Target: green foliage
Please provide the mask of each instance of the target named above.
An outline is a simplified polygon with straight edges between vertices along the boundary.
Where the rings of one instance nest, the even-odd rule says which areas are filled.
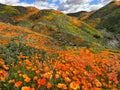
[[[51,11],[53,10],[42,10],[36,14],[31,15],[29,18],[29,19],[34,21],[42,18],[45,16],[49,18],[52,18],[55,14]]]
[[[117,34],[120,34],[120,26],[119,28],[120,24],[120,14],[119,16],[120,12],[120,9],[119,11],[117,10],[116,10],[113,12],[109,15],[108,15],[104,18],[103,19],[100,23],[101,24],[98,24],[97,28],[105,28],[111,32],[113,32]]]
[[[18,27],[19,26],[29,28],[31,27],[31,23],[26,20],[22,20],[15,23]]]
[[[111,13],[115,10],[119,11],[118,8],[119,10],[120,6],[118,6],[114,5],[114,2],[112,2],[110,3],[104,7],[98,10],[91,14],[89,18],[86,20],[89,20],[100,17],[101,18],[106,17],[106,15],[108,15],[113,14]]]
[[[0,14],[0,22],[2,22],[14,24],[14,21],[6,14]]]
[[[85,21],[89,23],[89,22],[94,21],[96,22],[93,23],[97,22],[95,23],[99,24],[95,27],[98,29],[106,29],[111,32],[113,32],[117,34],[120,34],[120,26],[119,28],[120,24],[120,5],[115,5],[115,2],[114,1],[110,3],[104,7],[98,10],[89,16],[89,18]],[[97,20],[98,17],[100,20],[98,23],[96,20]]]
[[[87,71],[92,71],[92,68],[90,66],[86,66],[85,69]]]
[[[103,38],[103,36],[99,31],[94,28],[93,28],[87,24],[83,22],[81,26],[79,27],[88,33],[92,35],[96,38]]]
[[[58,32],[67,33],[65,34],[70,34],[72,36],[79,38],[81,38],[86,41],[94,41],[97,39],[95,38],[91,35],[86,32],[80,28],[77,27],[73,25],[69,22],[67,21],[64,15],[62,16],[63,15],[59,16],[53,17],[55,18],[51,21],[48,21],[44,20],[41,22],[57,27],[58,28]]]
[[[99,53],[105,50],[106,50],[106,46],[99,44],[95,45],[94,44],[91,48],[91,52],[95,53]]]
[[[0,7],[0,21],[2,22],[14,24],[14,22],[11,17],[17,15],[21,14],[20,13],[18,10],[11,6],[6,6],[4,5]]]
[[[3,7],[3,8],[0,12],[0,14],[7,14],[8,16],[17,15],[19,14],[19,11],[13,7],[11,6],[7,6]]]
[[[59,42],[60,45],[75,46],[84,46],[84,45],[88,47],[90,47],[91,44],[89,43],[94,42],[99,42],[102,37],[103,37],[101,33],[95,29],[91,27],[87,24],[83,22],[82,21],[82,25],[77,26],[72,24],[72,21],[70,21],[71,18],[69,16],[62,14],[59,15],[55,14],[50,10],[43,10],[41,11],[37,14],[30,16],[30,18],[28,18],[36,22],[35,26],[34,24],[32,28],[33,31],[41,33],[42,32],[44,34],[43,32],[47,32],[50,34],[47,34]],[[84,40],[84,42],[80,42],[74,40],[76,39],[78,39],[76,38],[83,40]],[[51,18],[52,16],[52,20],[47,19],[47,18]],[[38,19],[39,21],[39,22],[37,21]],[[43,26],[46,25],[46,27]]]
[[[82,11],[80,12],[73,13],[69,13],[66,15],[77,17],[75,18],[81,19],[83,16],[91,14],[90,13],[86,11]]]
[[[4,59],[6,63],[11,64],[9,63],[15,62],[16,63],[18,59],[18,57],[20,53],[21,52],[22,52],[24,56],[30,56],[30,57],[36,53],[38,51],[36,50],[35,49],[25,45],[26,44],[18,43],[14,42],[16,41],[12,41],[12,42],[4,46],[0,45],[0,58],[3,58]]]
[[[15,9],[18,10],[20,15],[23,15],[28,13],[27,8],[20,6],[14,6]]]

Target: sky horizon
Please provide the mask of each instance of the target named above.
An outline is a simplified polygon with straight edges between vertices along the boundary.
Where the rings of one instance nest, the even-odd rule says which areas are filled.
[[[53,9],[58,10],[64,13],[72,13],[82,11],[87,11],[96,10],[104,6],[110,2],[114,0],[0,0],[0,3],[5,4],[16,6],[33,6],[40,9]]]

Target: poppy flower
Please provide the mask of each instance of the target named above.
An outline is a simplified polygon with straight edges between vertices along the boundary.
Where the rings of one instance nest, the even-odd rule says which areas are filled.
[[[79,83],[78,82],[74,82],[74,81],[70,83],[70,89],[72,89],[76,90],[80,88],[79,85]]]
[[[42,78],[44,79],[39,79],[38,82],[39,85],[44,85],[46,83],[46,79]]]
[[[19,81],[15,83],[15,87],[19,87],[23,84],[21,83],[23,82]]]
[[[49,89],[53,86],[52,85],[51,83],[47,83],[47,87],[46,85],[47,89]]]

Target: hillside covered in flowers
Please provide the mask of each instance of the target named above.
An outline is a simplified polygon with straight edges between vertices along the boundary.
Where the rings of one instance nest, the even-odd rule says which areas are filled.
[[[107,42],[114,42],[110,40],[112,36],[116,39],[115,34],[107,31],[101,31],[96,28],[89,23],[89,21],[83,21],[87,18],[91,18],[89,16],[81,17],[82,19],[66,15],[58,11],[54,10],[39,10],[33,7],[9,6],[8,5],[0,4],[0,90],[120,90],[120,55],[119,42],[115,46],[107,45]],[[117,34],[119,38],[119,33]]]

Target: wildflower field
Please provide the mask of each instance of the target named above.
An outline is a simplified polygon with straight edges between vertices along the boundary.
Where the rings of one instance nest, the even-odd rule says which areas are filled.
[[[120,90],[120,54],[118,53],[114,53],[107,51],[102,51],[101,53],[95,54],[90,51],[91,50],[85,49],[82,49],[78,50],[72,50],[60,51],[52,52],[52,55],[54,55],[54,56],[50,56],[50,54],[46,54],[45,56],[42,54],[36,54],[30,58],[31,57],[25,56],[21,53],[19,54],[17,62],[13,62],[9,64],[5,63],[3,59],[0,59],[0,90]]]
[[[88,11],[84,11],[76,13],[64,13],[53,9],[49,9],[41,10],[34,7],[13,6],[2,4],[0,4],[0,90],[120,90],[120,1],[118,0],[112,1],[114,0],[106,0],[111,2],[100,9],[89,12]],[[67,2],[67,4],[74,1],[77,7],[80,6],[76,2],[80,1],[80,3],[85,1],[85,9],[88,2],[92,2],[94,0],[61,0]],[[59,1],[55,3],[60,3],[60,0],[33,0],[32,1],[46,2],[49,1],[49,3]],[[21,4],[27,4],[26,2],[31,0],[15,0],[20,2],[25,1]],[[10,3],[8,0],[0,0],[0,2],[4,1]],[[75,12],[79,9],[80,8],[76,8]],[[55,5],[51,3],[52,7]],[[65,6],[66,11],[68,7]],[[33,4],[38,4],[37,2]],[[60,6],[63,4],[61,2]],[[101,2],[105,0],[101,0]],[[73,8],[73,6],[69,8]],[[94,1],[100,1],[96,0]]]

